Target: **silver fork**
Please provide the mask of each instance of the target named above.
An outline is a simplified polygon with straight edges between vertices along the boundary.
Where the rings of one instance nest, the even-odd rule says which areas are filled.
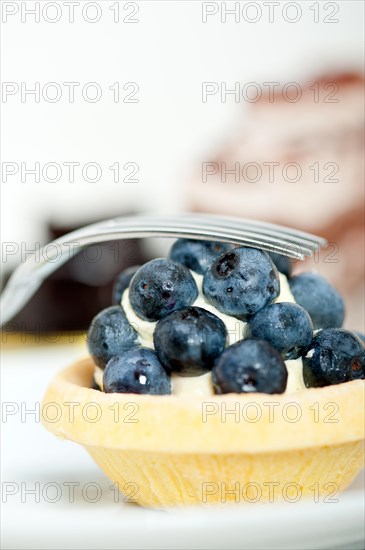
[[[111,240],[152,237],[190,238],[203,240],[227,242],[279,253],[292,258],[302,259],[306,256],[311,256],[315,250],[326,243],[325,239],[290,228],[259,221],[198,213],[200,214],[159,215],[155,214],[142,214],[112,219],[89,225],[65,235],[46,245],[19,265],[10,278],[0,298],[0,320],[2,325],[10,320],[27,302],[34,294],[45,279],[54,271],[75,255],[85,246]]]

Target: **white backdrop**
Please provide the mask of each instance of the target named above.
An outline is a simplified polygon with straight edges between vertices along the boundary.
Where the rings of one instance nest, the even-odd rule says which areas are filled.
[[[171,211],[184,208],[186,201],[184,186],[195,162],[214,149],[233,131],[237,116],[247,105],[230,101],[201,101],[202,82],[227,82],[227,87],[237,81],[244,82],[301,78],[307,73],[319,73],[322,68],[361,65],[360,53],[363,43],[363,5],[361,1],[331,2],[325,13],[322,2],[282,2],[275,8],[273,20],[269,21],[273,2],[205,3],[191,1],[81,2],[2,2],[2,75],[3,85],[2,108],[2,241],[33,244],[44,239],[44,222],[51,218],[59,222],[83,223],[93,216],[103,217],[130,209]],[[34,175],[24,171],[33,167],[39,162],[40,182],[35,184]],[[238,15],[228,15],[222,23],[223,11],[239,6]],[[25,91],[39,86],[39,101]],[[95,163],[102,174],[97,182],[86,181],[99,175],[89,163]],[[71,162],[79,163],[75,168],[74,182],[70,181]],[[10,263],[19,262],[19,253],[5,258]],[[114,182],[115,168],[119,162],[120,182]],[[116,86],[109,88],[118,82],[121,101],[115,102]],[[29,10],[36,10],[39,3],[39,23]],[[74,102],[70,101],[70,83],[74,83]],[[133,91],[134,103],[122,102]],[[133,172],[136,182],[122,181]],[[102,94],[99,101],[91,102],[96,91]],[[213,12],[203,22],[203,10]],[[74,10],[74,22],[70,23],[72,6]],[[298,22],[288,22],[296,17],[300,10]],[[60,93],[60,100],[52,101]]]

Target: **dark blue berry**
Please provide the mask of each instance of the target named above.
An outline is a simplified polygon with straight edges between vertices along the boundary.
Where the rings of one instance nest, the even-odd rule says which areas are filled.
[[[155,321],[160,319],[173,311],[189,306],[194,302],[198,295],[198,288],[188,268],[172,260],[166,259],[156,259],[147,263],[140,267],[130,282],[129,297],[131,305],[138,316],[147,321]]]
[[[171,393],[171,383],[170,378],[160,363],[156,354],[153,350],[146,348],[134,348],[110,359],[103,374],[103,388],[105,393],[128,393],[145,394],[162,395]]]
[[[104,368],[109,360],[114,356],[119,354],[131,348],[139,345],[137,332],[129,323],[123,309],[119,306],[112,306],[101,311],[92,321],[88,332],[87,343],[89,351],[95,362],[100,368]]]
[[[173,245],[170,251],[170,257],[174,260],[184,265],[199,274],[204,274],[210,266],[216,257],[232,248],[231,244],[220,242],[213,242],[200,240],[184,239],[178,239]]]
[[[286,388],[288,373],[284,362],[279,352],[266,341],[249,338],[236,343],[226,348],[216,361],[212,371],[212,378],[215,392],[219,394],[223,394],[232,392],[237,393],[252,393],[256,392],[272,394],[279,394],[284,392]]]
[[[312,320],[314,329],[336,328],[341,327],[344,319],[344,302],[337,290],[333,287],[320,275],[315,273],[308,272],[292,277],[289,281],[291,291],[297,303],[307,310]]]
[[[245,320],[251,315],[255,313],[271,302],[279,295],[280,285],[278,272],[268,254],[260,250],[246,247],[239,247],[231,250],[218,257],[204,275],[203,284],[203,292],[206,300],[223,313]]]
[[[268,305],[255,314],[249,321],[249,326],[252,336],[267,341],[281,353],[284,360],[291,359],[295,359],[301,356],[312,341],[313,333],[313,327],[311,319],[308,313],[300,306],[296,304],[287,302],[281,302]]]
[[[291,276],[292,272],[292,260],[286,256],[283,255],[278,253],[273,252],[269,252],[268,254],[277,268],[279,272],[285,275],[289,278]]]
[[[347,330],[341,329],[325,329],[317,333],[314,337],[306,355],[303,359],[303,376],[306,387],[321,387],[334,384],[338,384],[352,380],[365,378],[365,347],[357,336]]]
[[[117,304],[120,305],[123,293],[128,287],[132,278],[140,266],[131,266],[122,271],[116,278],[114,282],[112,294],[112,300],[113,304]]]
[[[156,326],[154,333],[154,346],[161,362],[168,371],[177,373],[181,376],[198,376],[212,369],[214,361],[224,350],[227,333],[224,323],[215,315],[200,307],[190,307],[173,312],[159,321]]]

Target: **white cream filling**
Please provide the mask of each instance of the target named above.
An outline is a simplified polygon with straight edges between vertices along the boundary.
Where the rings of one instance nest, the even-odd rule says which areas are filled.
[[[191,273],[197,285],[199,292],[198,296],[193,305],[204,308],[219,317],[225,324],[228,334],[227,345],[231,345],[245,337],[249,336],[249,331],[246,323],[233,317],[220,312],[213,306],[206,301],[202,291],[202,286],[203,276],[191,271]],[[194,377],[183,377],[173,374],[171,377],[172,389],[172,393],[176,395],[187,396],[209,396],[214,395],[211,373],[210,372],[203,375]],[[141,345],[153,349],[153,335],[156,323],[143,320],[133,311],[129,299],[129,289],[126,289],[122,296],[121,304],[130,323],[138,333]],[[288,381],[285,393],[292,394],[305,388],[302,371],[303,371],[302,358],[285,361],[288,372]],[[288,281],[284,274],[279,273],[280,281],[280,293],[275,302],[289,302],[296,303],[290,289]],[[102,388],[102,379],[103,371],[97,367],[95,369],[94,378],[97,384]]]
[[[212,382],[212,378],[211,372],[198,376],[192,377],[183,377],[172,373],[171,379],[172,393],[176,395],[187,396],[194,396],[201,397],[210,396],[214,395],[214,391]]]

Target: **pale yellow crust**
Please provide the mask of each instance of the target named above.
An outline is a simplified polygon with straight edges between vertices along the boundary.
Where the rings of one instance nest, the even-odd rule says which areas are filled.
[[[110,478],[117,483],[122,491],[125,484],[134,483],[138,485],[138,503],[150,506],[202,503],[203,484],[210,482],[219,488],[216,493],[207,495],[207,503],[220,502],[222,498],[221,484],[254,482],[260,485],[263,500],[270,500],[269,483],[298,483],[303,495],[311,494],[313,484],[335,483],[339,490],[347,487],[364,463],[364,434],[365,382],[361,380],[328,387],[304,390],[292,395],[242,394],[217,395],[210,397],[146,396],[131,394],[108,394],[90,389],[95,363],[89,358],[80,361],[59,373],[50,384],[42,405],[42,420],[45,427],[56,435],[82,444]],[[280,490],[274,499],[283,497]],[[228,501],[237,499],[234,494]]]
[[[228,502],[270,502],[283,500],[289,502],[300,502],[305,496],[315,502],[330,502],[339,497],[338,493],[348,486],[362,467],[364,454],[363,441],[331,446],[315,447],[311,449],[254,454],[205,454],[201,453],[187,454],[134,451],[124,451],[99,447],[85,447],[93,459],[126,496],[126,500],[134,501],[142,505],[154,507],[183,505],[214,504]]]

